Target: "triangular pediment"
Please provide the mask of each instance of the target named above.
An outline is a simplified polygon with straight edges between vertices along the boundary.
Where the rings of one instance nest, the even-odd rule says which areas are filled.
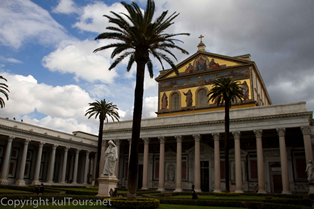
[[[194,75],[200,73],[212,72],[222,70],[228,68],[237,67],[254,63],[254,62],[247,60],[241,59],[237,57],[231,57],[212,53],[206,52],[198,52],[188,58],[177,65],[178,73],[179,71],[179,76]],[[177,77],[177,75],[172,68],[163,73],[158,77],[155,79],[158,81],[174,77]]]

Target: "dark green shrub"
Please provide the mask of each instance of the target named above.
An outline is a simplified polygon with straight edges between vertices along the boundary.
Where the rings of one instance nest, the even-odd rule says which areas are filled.
[[[127,198],[110,198],[112,207],[119,209],[131,209],[135,208],[138,209],[155,209],[159,207],[160,202],[158,199],[142,198],[137,198],[137,201],[129,201],[125,199]]]

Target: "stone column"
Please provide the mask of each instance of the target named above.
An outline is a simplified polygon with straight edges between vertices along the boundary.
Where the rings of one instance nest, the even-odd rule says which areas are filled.
[[[182,136],[175,136],[177,143],[177,148],[176,165],[176,188],[174,192],[182,192]]]
[[[201,176],[200,169],[201,171],[200,160],[200,142],[201,138],[199,134],[195,135],[193,135],[195,142],[195,174],[194,178],[195,178],[194,182],[195,186],[195,192],[201,192]]]
[[[36,162],[34,177],[32,184],[33,185],[38,185],[40,184],[39,179],[39,174],[41,165],[42,153],[44,143],[42,142],[40,142],[38,146],[38,150]]]
[[[221,182],[220,165],[220,145],[219,143],[220,135],[221,134],[217,133],[212,134],[212,135],[214,139],[214,158],[215,164],[214,162],[215,176],[215,188],[213,192],[221,192]]]
[[[79,155],[80,149],[76,149],[75,162],[74,167],[74,171],[73,180],[72,184],[77,184],[77,180],[78,166]]]
[[[22,157],[21,164],[20,166],[18,180],[16,181],[16,185],[21,186],[25,186],[24,175],[25,171],[26,159],[27,155],[28,147],[30,140],[26,139],[25,138],[23,152]]]
[[[96,173],[97,159],[97,151],[94,156],[94,160],[93,164],[94,162],[93,169],[93,176],[92,185],[96,186],[95,185],[96,181]]]
[[[279,137],[280,152],[281,166],[282,181],[282,185],[283,189],[282,194],[291,194],[290,190],[289,179],[288,167],[287,158],[286,146],[285,139],[285,128],[278,128],[276,129]]]
[[[115,164],[115,175],[117,178],[118,180],[119,178],[119,165],[120,151],[120,141],[121,140],[118,139],[114,140],[114,141],[117,147],[117,156],[118,156],[117,160]]]
[[[240,140],[240,132],[232,132],[233,136],[234,136],[235,154],[235,167],[236,187],[235,192],[238,193],[243,193],[242,184],[242,180],[241,163],[241,157]]]
[[[265,188],[264,168],[263,152],[262,141],[262,130],[254,130],[255,135],[256,137],[256,141],[257,157],[257,161],[258,179],[258,187],[259,185],[258,193],[266,193]]]
[[[0,181],[0,185],[8,185],[8,176],[10,160],[11,156],[11,152],[12,144],[14,137],[9,136],[7,143],[6,150],[4,158],[4,162],[3,163],[1,177]]]
[[[87,184],[88,174],[89,158],[90,151],[86,151],[85,167],[84,175],[85,173],[83,180],[84,178],[83,183],[83,184]]]
[[[313,163],[312,143],[311,145],[311,130],[309,126],[305,126],[301,127],[301,129],[303,134],[304,144],[306,160],[306,165],[310,159]]]
[[[144,144],[144,148],[143,165],[143,175],[142,188],[140,189],[144,190],[148,190],[148,163],[149,159],[148,161],[149,153],[149,138],[143,138]]]
[[[53,145],[52,148],[51,154],[50,157],[50,161],[49,165],[47,182],[50,184],[54,183],[53,182],[53,175],[54,171],[55,157],[56,149],[57,145]]]
[[[164,157],[165,151],[165,137],[158,137],[158,138],[160,141],[160,148],[159,165],[159,186],[158,191],[162,191],[161,192],[165,190],[164,187],[164,175],[165,171],[164,173],[165,161]]]
[[[64,149],[63,164],[62,169],[62,173],[61,182],[59,183],[65,183],[65,179],[66,173],[67,165],[68,151],[70,147],[65,147]]]
[[[131,139],[127,139],[129,143],[129,147],[128,158],[128,165],[129,167],[130,158],[131,150],[131,146],[132,140]]]

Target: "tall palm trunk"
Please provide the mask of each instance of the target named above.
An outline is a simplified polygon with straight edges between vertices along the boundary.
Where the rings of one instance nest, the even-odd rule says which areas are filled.
[[[98,141],[97,158],[96,167],[95,182],[95,186],[98,186],[98,180],[100,171],[99,170],[100,165],[100,161],[102,145],[102,136],[103,132],[104,120],[102,119],[100,119],[99,132],[98,137]]]
[[[140,60],[135,62],[137,62],[136,86],[135,89],[134,109],[133,118],[132,137],[131,150],[129,163],[128,178],[128,188],[127,199],[136,201],[137,181],[138,181],[137,176],[138,178],[138,161],[139,141],[141,124],[142,110],[143,100],[143,96],[144,88],[143,90],[144,82],[145,61]]]
[[[225,182],[226,180],[225,187],[227,193],[231,192],[230,191],[229,182],[229,101],[227,100],[225,100]]]

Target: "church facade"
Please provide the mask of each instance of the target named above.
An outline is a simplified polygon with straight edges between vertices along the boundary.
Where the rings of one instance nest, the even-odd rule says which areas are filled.
[[[207,102],[207,95],[213,84],[213,80],[224,77],[230,77],[241,85],[245,100],[235,102],[230,110],[230,135],[231,139],[230,152],[230,176],[231,192],[256,192],[260,193],[271,192],[288,194],[293,193],[306,193],[308,189],[306,169],[306,162],[313,160],[312,141],[314,139],[313,112],[307,111],[305,102],[273,105],[270,98],[260,73],[254,61],[252,61],[249,54],[233,57],[206,52],[205,46],[201,40],[197,52],[177,65],[178,75],[171,69],[161,72],[156,79],[158,83],[158,108],[156,118],[142,119],[140,140],[138,188],[143,189],[153,188],[160,191],[169,190],[176,191],[191,190],[193,184],[197,192],[206,191],[221,192],[225,189],[224,156],[224,106],[217,107],[216,101]],[[132,121],[122,121],[106,124],[103,136],[105,140],[114,140],[118,146],[119,156],[116,172],[120,187],[127,187],[127,177]],[[105,142],[103,148],[107,147]]]

